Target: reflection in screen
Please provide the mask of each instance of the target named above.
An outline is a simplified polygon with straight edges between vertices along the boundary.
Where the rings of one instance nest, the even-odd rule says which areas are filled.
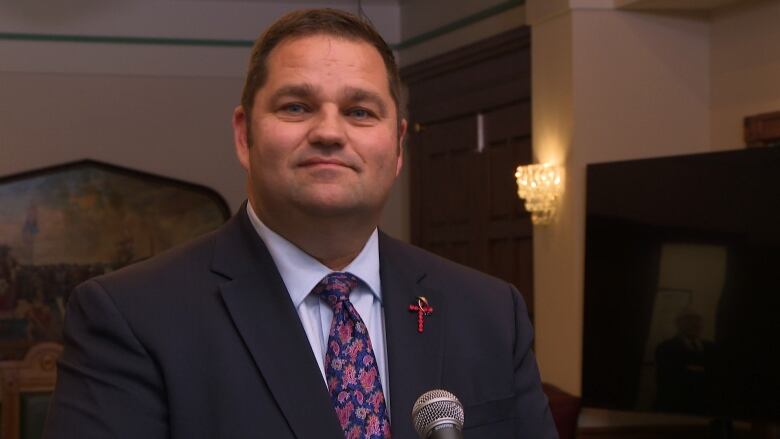
[[[702,413],[710,410],[711,395],[717,385],[714,375],[717,348],[714,342],[717,307],[723,293],[727,264],[727,249],[723,246],[679,243],[668,243],[661,245],[658,288],[655,298],[648,336],[645,345],[638,395],[637,408],[673,412]]]

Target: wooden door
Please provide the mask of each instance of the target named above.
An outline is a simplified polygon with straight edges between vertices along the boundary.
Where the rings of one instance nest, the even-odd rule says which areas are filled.
[[[530,61],[528,31],[520,29],[403,70],[404,78],[410,88],[410,118],[412,129],[409,141],[411,169],[411,223],[413,243],[452,260],[502,278],[517,285],[532,311],[533,298],[532,229],[529,215],[516,195],[515,167],[531,162]]]

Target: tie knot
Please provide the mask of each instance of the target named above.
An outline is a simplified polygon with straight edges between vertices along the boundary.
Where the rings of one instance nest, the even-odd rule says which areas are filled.
[[[351,292],[358,285],[358,279],[350,273],[344,272],[335,272],[328,275],[321,280],[313,290],[313,293],[319,295],[321,299],[326,301],[333,309],[340,303],[347,301]]]

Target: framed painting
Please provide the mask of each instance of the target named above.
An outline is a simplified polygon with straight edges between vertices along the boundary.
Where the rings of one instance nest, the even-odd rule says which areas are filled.
[[[60,341],[67,297],[75,286],[87,279],[144,259],[219,227],[230,216],[227,204],[221,196],[209,188],[98,162],[86,160],[0,178],[0,360],[20,360],[32,345],[44,341]]]

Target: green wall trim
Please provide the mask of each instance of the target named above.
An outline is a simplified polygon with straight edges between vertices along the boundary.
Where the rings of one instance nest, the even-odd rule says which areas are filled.
[[[0,40],[47,42],[101,43],[106,44],[162,45],[189,46],[230,47],[251,47],[254,42],[249,40],[228,40],[206,39],[176,38],[150,37],[95,36],[77,35],[49,34],[12,33],[0,32]]]
[[[100,36],[53,34],[23,33],[0,32],[0,40],[43,42],[62,42],[85,43],[113,44],[154,45],[187,46],[225,47],[251,47],[255,41],[249,40],[231,40],[180,38],[151,37],[109,36]],[[390,45],[392,49],[397,50],[409,48],[465,27],[524,4],[526,0],[508,0],[434,29],[395,44]]]
[[[405,49],[422,43],[465,27],[506,11],[520,6],[524,4],[526,0],[508,0],[491,7],[480,11],[424,33],[415,36],[394,45],[392,46],[396,50]]]

